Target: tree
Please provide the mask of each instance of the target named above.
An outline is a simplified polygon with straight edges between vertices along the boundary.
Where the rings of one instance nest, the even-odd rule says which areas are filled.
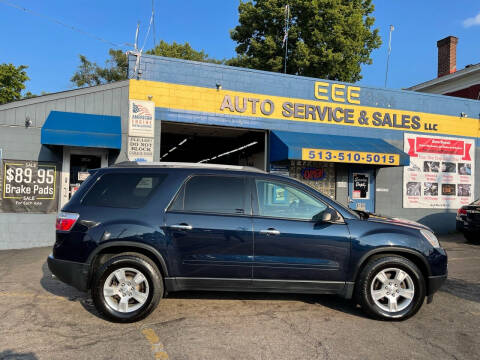
[[[118,50],[110,49],[109,52],[110,58],[107,62],[107,66],[104,68],[99,68],[98,71],[99,76],[104,79],[108,83],[126,79],[127,78],[128,64],[128,59],[126,55],[122,50]]]
[[[96,64],[91,62],[83,55],[79,55],[80,60],[80,64],[71,79],[71,80],[77,87],[92,86],[127,79],[127,73],[128,63],[126,54],[120,50],[110,49],[109,54],[110,58],[106,62],[106,67],[101,67]]]
[[[171,45],[162,40],[161,42],[152,49],[147,51],[146,54],[160,56],[183,59],[203,62],[216,63],[222,63],[222,61],[210,58],[203,50],[197,51],[192,48],[188,42],[185,42],[185,44],[179,44],[174,41]]]
[[[227,64],[270,71],[283,72],[285,49],[283,45],[285,22],[285,5],[289,3],[291,16],[289,21],[287,73],[351,82],[361,80],[361,64],[372,64],[370,56],[372,50],[381,46],[381,40],[376,29],[372,29],[375,19],[370,16],[375,9],[370,0],[287,0],[250,0],[239,4],[239,24],[231,31],[230,36],[237,44],[236,50],[238,57],[227,61]]]
[[[101,67],[94,62],[90,62],[84,55],[79,55],[80,60],[80,64],[70,80],[78,87],[91,86],[114,82],[127,79],[128,63],[128,56],[121,50],[109,49],[109,58],[106,62],[105,67]],[[194,50],[188,42],[181,44],[174,42],[171,45],[164,41],[160,41],[160,43],[152,49],[146,51],[146,54],[191,60],[216,63],[221,63],[223,62],[208,57],[208,55],[203,50],[199,51]]]
[[[16,67],[12,64],[5,64],[0,64],[0,104],[3,104],[17,100],[19,100],[22,98],[21,91],[26,88],[24,83],[29,79],[26,73],[27,66],[23,65]]]

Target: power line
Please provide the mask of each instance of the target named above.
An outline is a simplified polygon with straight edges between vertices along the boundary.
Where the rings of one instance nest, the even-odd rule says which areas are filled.
[[[153,10],[152,8],[152,12],[150,20],[148,29],[145,37],[144,42],[140,51],[140,53],[142,53],[146,43],[147,42],[151,27],[154,19],[154,15]]]
[[[71,25],[65,23],[54,18],[37,12],[19,5],[10,2],[5,0],[0,0],[0,1],[6,5],[17,9],[52,22],[82,34],[94,39],[100,41],[118,48],[127,47],[132,47],[133,45],[129,43],[124,43],[118,44],[100,37]]]

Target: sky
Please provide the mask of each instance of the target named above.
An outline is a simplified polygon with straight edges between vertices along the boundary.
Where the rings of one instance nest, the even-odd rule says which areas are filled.
[[[136,24],[140,21],[139,44],[147,49],[153,47],[153,40],[189,42],[196,51],[202,49],[212,57],[221,59],[235,56],[235,43],[229,38],[229,30],[238,25],[238,0],[155,0],[155,37],[152,32],[146,37],[152,6],[152,0],[78,0],[74,1],[56,0],[0,0],[0,63],[10,63],[28,66],[27,73],[31,80],[26,83],[27,89],[33,93],[64,91],[74,88],[70,80],[79,63],[78,54],[84,54],[90,60],[103,65],[108,57],[108,50],[115,45],[92,38],[85,33],[118,45],[123,50],[131,49],[126,43],[134,43]],[[454,2],[443,0],[373,0],[375,23],[383,42],[382,46],[372,52],[373,65],[362,66],[362,79],[358,84],[365,86],[384,87],[388,44],[389,26],[394,25],[387,87],[397,89],[405,88],[435,78],[437,74],[437,41],[452,34],[460,39],[457,48],[457,70],[480,61],[480,0],[458,0]],[[10,6],[12,4],[29,9],[35,14]],[[61,25],[57,21],[79,30],[78,32]]]

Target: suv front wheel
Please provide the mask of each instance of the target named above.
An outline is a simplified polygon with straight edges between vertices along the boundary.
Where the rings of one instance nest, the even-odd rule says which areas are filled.
[[[356,288],[356,298],[366,313],[375,318],[389,320],[404,320],[414,315],[421,307],[425,298],[426,290],[424,278],[421,272],[415,264],[408,259],[398,256],[385,256],[369,261],[361,273]]]
[[[145,317],[155,309],[163,295],[163,282],[160,274],[155,264],[149,259],[138,254],[125,254],[113,257],[105,263],[96,271],[92,286],[92,298],[97,310],[101,312],[105,317],[117,322],[132,322],[137,321]]]

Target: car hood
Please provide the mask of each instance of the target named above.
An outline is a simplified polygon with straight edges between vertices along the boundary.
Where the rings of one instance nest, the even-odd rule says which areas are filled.
[[[362,217],[367,221],[372,222],[383,223],[401,226],[419,229],[419,230],[424,229],[433,232],[430,228],[424,225],[414,221],[406,219],[400,218],[394,218],[372,213],[362,212],[363,213]]]

